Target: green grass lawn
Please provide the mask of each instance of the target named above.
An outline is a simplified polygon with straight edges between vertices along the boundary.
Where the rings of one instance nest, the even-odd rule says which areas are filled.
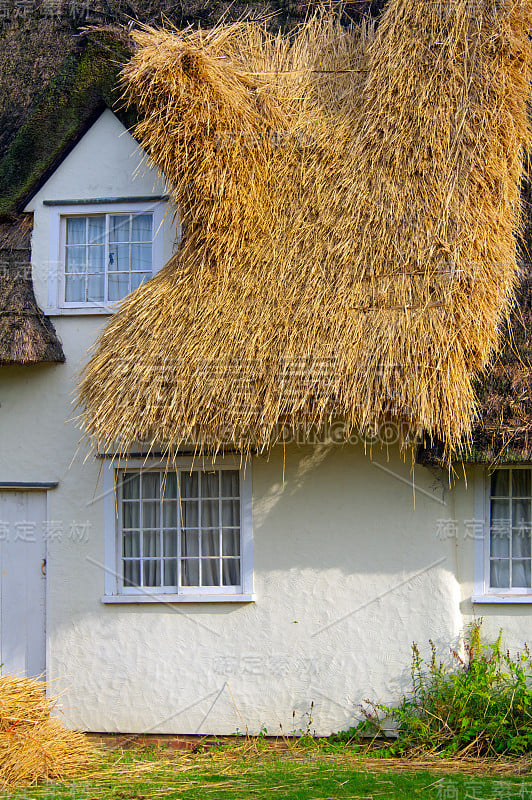
[[[107,753],[101,766],[89,776],[64,783],[52,783],[2,794],[10,800],[147,800],[166,797],[170,800],[292,800],[319,800],[327,798],[379,798],[383,800],[410,800],[417,797],[438,800],[473,800],[477,798],[504,800],[532,800],[532,775],[469,775],[455,771],[412,771],[388,761],[377,769],[367,766],[359,757],[344,750],[337,752],[315,750],[271,751],[266,747],[248,751],[243,746],[197,754],[171,754],[165,751],[122,751]]]

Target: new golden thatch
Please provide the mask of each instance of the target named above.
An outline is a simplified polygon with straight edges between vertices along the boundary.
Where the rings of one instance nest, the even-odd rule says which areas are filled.
[[[45,685],[40,682],[24,678],[5,676],[0,678],[0,788],[13,789],[33,785],[47,779],[64,779],[78,776],[95,760],[95,753],[82,733],[67,730],[59,719],[50,716],[55,704],[53,700],[45,696]]]
[[[150,159],[167,178],[186,229],[180,250],[161,273],[126,299],[105,330],[80,384],[86,430],[101,446],[126,452],[135,441],[161,442],[170,453],[187,441],[203,452],[228,443],[244,450],[273,443],[280,424],[309,431],[335,416],[362,430],[387,419],[423,428],[453,444],[469,432],[475,406],[471,377],[485,366],[497,344],[499,326],[511,299],[516,278],[516,238],[520,222],[519,182],[529,133],[527,119],[531,55],[529,37],[532,13],[531,0],[390,0],[377,28],[343,29],[332,13],[319,13],[289,37],[269,35],[263,22],[248,22],[203,32],[146,29],[134,34],[138,49],[123,74],[127,96],[143,115],[136,132]]]

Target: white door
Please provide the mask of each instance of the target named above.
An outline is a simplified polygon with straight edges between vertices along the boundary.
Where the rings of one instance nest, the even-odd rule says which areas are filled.
[[[46,518],[46,493],[41,491],[0,491],[0,662],[3,674],[24,674],[29,677],[43,674],[45,670],[45,563],[46,549],[44,534],[44,522]]]

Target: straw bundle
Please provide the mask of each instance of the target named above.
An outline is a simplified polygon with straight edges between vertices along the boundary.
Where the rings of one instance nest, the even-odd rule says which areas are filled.
[[[94,752],[87,742],[83,734],[67,730],[58,719],[50,717],[55,702],[45,696],[45,684],[27,678],[0,677],[0,785],[8,789],[33,785],[45,779],[61,779],[74,777],[82,772],[94,758]]]
[[[531,0],[425,0],[390,0],[376,32],[372,28],[342,29],[335,15],[322,11],[289,37],[271,36],[260,21],[219,27],[209,32],[146,29],[134,34],[138,49],[123,74],[127,96],[143,114],[136,132],[151,161],[166,177],[186,230],[179,251],[156,277],[128,297],[103,333],[80,384],[85,428],[100,446],[126,452],[136,441],[162,444],[170,454],[186,441],[204,452],[229,444],[244,451],[272,445],[281,425],[309,432],[337,416],[363,432],[389,420],[424,429],[452,444],[468,434],[475,409],[471,377],[488,363],[512,295],[517,273],[515,248],[520,221],[519,181],[529,132],[527,118],[531,55],[529,37],[532,9]]]

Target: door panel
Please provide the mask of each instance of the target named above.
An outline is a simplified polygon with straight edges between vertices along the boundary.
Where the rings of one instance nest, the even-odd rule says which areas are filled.
[[[42,675],[45,670],[45,565],[46,548],[44,536],[44,522],[46,518],[46,493],[37,491],[0,491],[0,660],[3,674],[24,674],[28,676]]]

